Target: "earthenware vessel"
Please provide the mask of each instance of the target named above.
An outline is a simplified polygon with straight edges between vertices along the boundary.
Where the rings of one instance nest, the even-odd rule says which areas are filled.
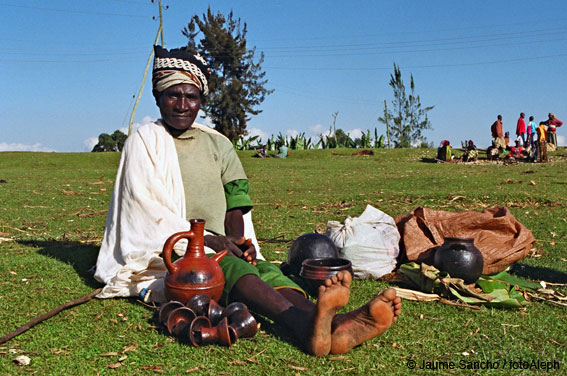
[[[206,256],[204,250],[204,232],[205,220],[199,219],[191,219],[191,231],[176,233],[169,237],[165,243],[163,249],[163,258],[168,271],[164,281],[164,290],[167,299],[187,302],[194,296],[200,294],[204,294],[215,300],[219,300],[222,293],[225,281],[223,272],[218,264],[223,257],[227,254],[227,250],[217,253],[211,257]],[[174,245],[181,239],[188,239],[189,242],[184,256],[172,263],[171,258]]]
[[[351,262],[349,260],[341,258],[311,258],[303,261],[299,276],[307,283],[309,295],[317,296],[319,286],[323,285],[326,279],[333,277],[340,271],[349,271],[353,277],[354,275]]]
[[[252,314],[246,309],[244,310],[237,310],[231,313],[227,318],[229,327],[234,329],[236,333],[237,338],[250,338],[254,337],[258,329],[258,326],[256,321]]]
[[[190,325],[193,320],[197,317],[195,313],[190,309],[186,307],[181,307],[172,311],[169,315],[167,321],[167,328],[169,333],[177,337],[186,337],[188,334]]]
[[[339,256],[338,250],[332,240],[327,235],[316,233],[307,233],[298,237],[292,244],[288,252],[287,261],[282,263],[280,267],[281,271],[286,275],[299,275],[303,261],[310,258],[338,258]]]
[[[208,318],[204,316],[197,316],[191,323],[189,329],[189,339],[192,344],[197,347],[203,344],[202,339],[201,332],[203,328],[211,328],[212,324]]]
[[[243,303],[239,302],[235,302],[231,303],[223,309],[222,313],[222,317],[226,317],[229,318],[229,325],[230,323],[230,319],[229,317],[236,312],[241,311],[248,311],[248,310],[247,306]]]
[[[221,319],[224,308],[218,304],[215,300],[211,299],[208,306],[207,315],[206,315],[212,323],[214,325],[216,325]]]
[[[169,316],[172,311],[176,309],[184,306],[181,302],[175,301],[171,301],[161,304],[159,311],[158,318],[159,321],[162,325],[167,326],[167,321]]]
[[[187,307],[192,309],[198,316],[206,316],[207,314],[210,301],[210,297],[206,295],[202,294],[198,294],[191,298],[186,304]]]
[[[474,239],[470,238],[445,238],[444,243],[435,251],[434,258],[434,266],[441,271],[447,272],[451,277],[463,279],[465,284],[475,283],[482,273],[484,264],[482,253],[474,246]]]
[[[234,329],[229,327],[228,324],[227,318],[225,317],[215,326],[211,328],[202,327],[200,331],[201,335],[201,344],[204,345],[215,343],[218,343],[224,346],[230,346],[237,340],[237,335]]]

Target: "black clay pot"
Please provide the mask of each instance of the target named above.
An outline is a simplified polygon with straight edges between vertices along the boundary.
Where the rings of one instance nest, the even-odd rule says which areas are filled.
[[[434,266],[441,271],[446,271],[452,278],[460,278],[464,280],[465,284],[475,283],[482,273],[484,264],[482,253],[474,246],[474,239],[470,238],[445,238],[443,245],[436,250],[434,257]]]
[[[349,260],[341,258],[311,258],[303,261],[299,276],[307,283],[307,287],[308,292],[311,296],[316,297],[318,293],[319,286],[323,285],[326,280],[336,275],[340,271],[349,271],[353,277],[354,275],[352,265]]]
[[[337,248],[331,239],[325,235],[317,233],[308,233],[300,236],[293,242],[288,252],[287,262],[282,263],[280,267],[281,271],[286,275],[299,275],[304,260],[312,258],[338,258],[339,256]]]

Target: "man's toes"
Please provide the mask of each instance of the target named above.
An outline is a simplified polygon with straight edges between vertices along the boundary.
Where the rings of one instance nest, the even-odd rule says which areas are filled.
[[[350,286],[352,282],[352,276],[350,272],[348,271],[339,272],[342,274],[342,285],[350,288]]]
[[[397,298],[395,289],[391,288],[388,288],[381,294],[379,296],[380,299],[385,302],[391,302],[394,304],[395,304],[396,296]]]

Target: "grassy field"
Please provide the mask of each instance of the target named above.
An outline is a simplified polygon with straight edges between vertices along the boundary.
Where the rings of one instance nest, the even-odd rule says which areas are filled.
[[[516,375],[549,374],[544,370],[510,368],[510,361],[558,362],[561,368],[552,374],[567,374],[567,312],[565,307],[537,301],[520,310],[487,309],[473,310],[434,303],[404,302],[404,312],[392,330],[343,356],[311,357],[299,350],[286,332],[264,320],[259,333],[252,339],[239,341],[230,348],[214,346],[194,348],[165,335],[156,325],[153,310],[132,299],[95,300],[60,313],[0,347],[0,374],[76,375],[85,374],[133,375],[138,374],[274,375],[379,374],[387,375],[432,374],[471,375],[475,374]],[[514,272],[525,278],[567,284],[567,150],[563,148],[552,154],[553,162],[545,164],[430,164],[437,151],[429,149],[376,150],[372,157],[353,157],[348,149],[297,151],[287,160],[250,158],[252,152],[241,152],[240,156],[250,180],[256,231],[262,243],[262,253],[270,260],[283,261],[293,240],[301,234],[325,227],[328,220],[342,221],[348,216],[359,216],[368,203],[393,216],[407,213],[420,206],[451,211],[480,210],[497,205],[507,206],[518,220],[530,229],[537,240],[533,254],[514,266]],[[0,212],[0,335],[4,335],[36,316],[72,299],[85,295],[100,286],[92,277],[119,157],[117,153],[56,154],[52,153],[0,153]],[[355,281],[347,310],[358,306],[389,285],[383,281]],[[422,362],[491,362],[492,370],[457,369],[451,370],[420,370]],[[17,355],[26,355],[32,360],[29,366],[17,366],[12,361]],[[566,294],[567,286],[551,286]],[[409,369],[413,361],[417,369]]]

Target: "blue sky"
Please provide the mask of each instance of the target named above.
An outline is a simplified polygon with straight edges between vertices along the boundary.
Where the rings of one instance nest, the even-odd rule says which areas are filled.
[[[434,129],[424,134],[435,146],[444,138],[459,146],[461,140],[473,139],[480,148],[490,144],[490,126],[498,114],[503,115],[505,129],[513,134],[519,112],[543,121],[551,111],[561,120],[567,120],[567,74],[565,70],[567,55],[567,1],[350,1],[200,1],[164,0],[164,36],[167,49],[186,45],[186,39],[180,32],[194,14],[202,15],[208,7],[226,14],[231,10],[248,25],[248,44],[265,53],[264,67],[269,88],[276,90],[261,106],[263,112],[249,121],[250,133],[259,135],[304,133],[316,137],[330,128],[333,113],[338,112],[336,126],[355,136],[367,129],[385,134],[385,126],[377,121],[383,110],[383,100],[392,100],[392,91],[388,84],[394,61],[400,66],[407,85],[412,73],[423,105],[436,107],[428,114]],[[0,150],[24,150],[70,152],[90,151],[94,139],[101,133],[127,127],[134,96],[138,91],[145,65],[159,25],[157,4],[147,0],[48,1],[32,0],[0,0],[0,130]],[[160,117],[151,94],[149,77],[135,117],[135,124],[142,124]],[[566,145],[567,127],[558,128],[559,145]]]

